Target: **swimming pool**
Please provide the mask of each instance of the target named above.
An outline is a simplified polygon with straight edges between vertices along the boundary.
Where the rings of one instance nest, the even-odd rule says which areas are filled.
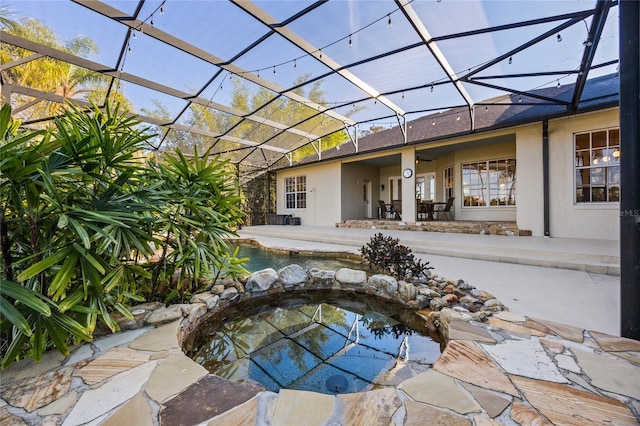
[[[212,373],[229,380],[240,381],[255,380],[269,390],[276,392],[283,388],[311,391],[328,394],[349,393],[396,385],[401,381],[430,368],[440,355],[440,344],[418,330],[424,329],[417,314],[388,302],[380,303],[372,297],[361,295],[356,299],[341,298],[328,292],[311,296],[267,300],[251,306],[228,311],[199,330],[205,336],[200,345],[192,352],[191,357]]]
[[[328,254],[323,254],[319,253],[308,255],[288,250],[279,252],[280,251],[267,250],[251,244],[245,243],[235,245],[239,248],[238,258],[248,257],[249,261],[243,265],[249,272],[255,272],[267,268],[272,268],[276,270],[292,264],[297,264],[306,269],[315,268],[324,270],[335,271],[341,268],[346,268],[370,271],[370,267],[361,260],[354,257],[356,256],[347,257],[346,255]]]

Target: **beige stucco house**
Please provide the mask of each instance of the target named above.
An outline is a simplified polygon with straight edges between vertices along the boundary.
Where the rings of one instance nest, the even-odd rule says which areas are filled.
[[[523,98],[517,95],[504,96],[476,104],[471,111],[463,108],[438,112],[352,141],[296,164],[277,170],[277,213],[295,215],[305,225],[332,226],[342,221],[380,217],[379,199],[388,204],[398,199],[402,210],[401,221],[409,223],[418,221],[417,206],[421,200],[445,201],[454,196],[452,212],[455,221],[500,221],[515,222],[518,228],[539,236],[617,240],[619,236],[619,205],[620,169],[618,87],[618,76],[614,74],[588,80],[584,90],[583,100],[574,112],[568,106],[574,86],[560,86],[535,92],[540,98]],[[542,102],[546,95],[555,99],[567,97],[567,106]]]

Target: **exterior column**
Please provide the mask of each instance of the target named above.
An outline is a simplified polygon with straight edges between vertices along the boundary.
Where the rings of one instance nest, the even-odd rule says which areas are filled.
[[[406,149],[402,150],[401,157],[402,192],[402,221],[407,222],[416,222],[416,211],[415,170],[415,149],[411,147]],[[411,176],[407,177],[403,174],[407,170],[411,170]]]
[[[621,301],[621,336],[640,341],[640,172],[640,61],[639,57],[640,45],[639,39],[640,29],[640,3],[636,0],[622,0],[619,4],[620,39],[619,53],[620,63],[620,151],[621,181],[620,214]]]

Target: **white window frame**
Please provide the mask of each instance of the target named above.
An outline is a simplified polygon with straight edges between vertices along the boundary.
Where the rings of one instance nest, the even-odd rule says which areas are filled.
[[[462,208],[469,209],[516,208],[516,186],[515,188],[517,166],[515,157],[508,157],[506,158],[494,158],[486,160],[473,161],[461,163],[462,201]],[[511,175],[511,180],[500,183],[502,176],[498,175],[496,182],[492,181],[493,176],[488,175],[491,168],[491,163],[498,163],[505,162],[508,169],[511,162],[512,166]],[[465,183],[465,166],[470,166],[473,165],[479,165],[484,172],[487,182],[481,181],[481,183]],[[480,189],[482,196],[483,205],[467,205],[467,193],[464,191],[471,191],[475,188],[468,188],[480,185]],[[491,204],[492,199],[501,200],[507,194],[507,204]],[[504,185],[504,188],[500,187]]]
[[[299,176],[285,177],[285,209],[306,209],[307,205],[306,175]]]
[[[429,172],[427,173],[423,173],[416,175],[416,199],[427,200],[435,200],[436,196],[436,172]],[[425,196],[428,188],[430,197]],[[426,187],[429,182],[429,188]],[[430,181],[430,177],[434,178]]]
[[[608,128],[575,133],[573,137],[574,161],[574,184],[573,199],[574,205],[586,205],[619,203],[620,191],[620,142],[619,127]],[[605,145],[594,147],[594,134],[602,133],[606,135]],[[593,201],[593,188],[603,189],[604,200]],[[588,200],[579,200],[578,189],[587,190]],[[582,141],[582,147],[578,150],[578,138],[588,136],[588,148],[584,147],[585,140]],[[617,134],[617,141],[611,137]],[[588,184],[583,183],[588,179]]]
[[[443,168],[443,193],[445,202],[449,197],[455,197],[455,183],[454,166],[452,165]]]

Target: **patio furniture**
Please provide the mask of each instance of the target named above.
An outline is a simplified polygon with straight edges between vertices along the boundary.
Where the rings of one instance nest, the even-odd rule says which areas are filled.
[[[429,203],[425,201],[420,201],[418,204],[417,214],[418,220],[429,220],[429,216],[431,216],[432,218],[433,213]]]
[[[385,203],[382,199],[378,201],[379,205],[379,218],[393,218],[393,206],[390,204]]]
[[[446,202],[436,202],[430,200],[426,201],[421,201],[419,209],[423,210],[425,220],[430,221],[434,220],[434,214],[436,206],[445,206]],[[418,218],[420,218],[422,214],[419,210]]]
[[[397,220],[401,220],[402,208],[402,201],[400,200],[393,200],[392,203],[392,208],[393,218]]]
[[[450,218],[446,220],[453,220],[453,216],[451,212],[451,211],[455,197],[449,197],[446,202],[447,203],[437,203],[441,205],[438,205],[434,206],[434,211],[438,216],[438,218],[441,213],[443,214],[445,218],[449,217]]]

